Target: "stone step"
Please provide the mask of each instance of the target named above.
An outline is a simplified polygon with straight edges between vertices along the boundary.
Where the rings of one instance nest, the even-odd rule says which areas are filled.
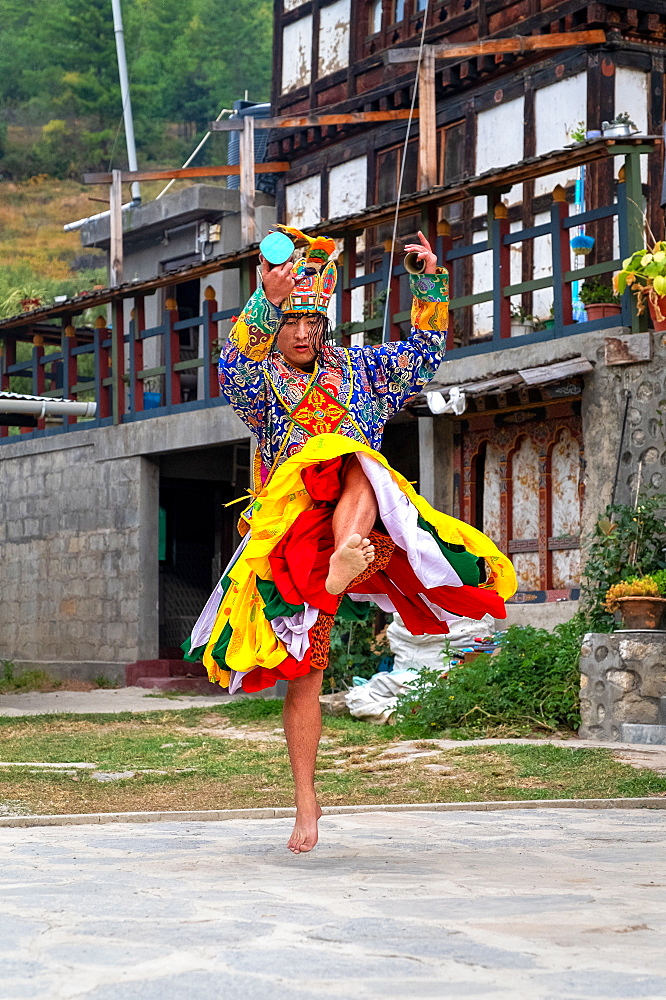
[[[191,694],[206,695],[213,697],[223,697],[228,693],[218,685],[210,682],[206,676],[186,677],[188,676],[165,677],[147,676],[134,679],[133,686],[163,691],[177,691]]]
[[[637,724],[623,723],[620,727],[620,741],[625,743],[659,745],[666,745],[666,725],[644,724]]]
[[[207,678],[206,668],[200,663],[191,663],[181,660],[163,659],[137,661],[127,665],[125,669],[125,681],[127,686],[136,686],[138,678],[179,678],[184,677]]]

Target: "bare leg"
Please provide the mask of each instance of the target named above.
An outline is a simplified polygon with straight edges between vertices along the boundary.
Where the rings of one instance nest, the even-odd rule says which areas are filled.
[[[335,544],[335,550],[331,558],[329,573],[326,582],[326,590],[332,594],[341,594],[353,579],[361,573],[374,558],[374,548],[367,537],[374,526],[378,511],[375,493],[360,464],[355,456],[351,456],[345,467],[343,490],[334,512],[332,522]]]
[[[314,787],[314,778],[316,759],[321,732],[321,710],[319,700],[323,671],[315,668],[308,674],[289,681],[283,712],[283,722],[295,787],[296,818],[293,832],[287,846],[295,855],[313,850],[318,838],[318,820],[321,814]]]

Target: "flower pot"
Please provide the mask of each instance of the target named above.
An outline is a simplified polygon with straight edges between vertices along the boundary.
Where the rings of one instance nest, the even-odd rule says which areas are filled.
[[[607,128],[603,129],[602,133],[603,137],[608,138],[626,137],[632,135],[633,131],[631,126],[627,124],[619,124],[615,125],[612,125]]]
[[[626,628],[644,630],[660,628],[666,609],[666,598],[646,596],[632,596],[619,598],[617,602],[621,612],[623,621]]]
[[[518,337],[530,334],[534,332],[534,324],[530,321],[511,321],[510,333],[511,337]]]
[[[143,399],[144,403],[144,409],[155,408],[159,408],[161,405],[161,393],[157,392],[150,392],[144,391]]]
[[[648,300],[649,304],[649,309],[654,331],[666,331],[666,296],[661,296],[657,299],[659,311],[664,318],[660,320],[657,317],[656,310],[651,299]]]
[[[542,324],[544,329],[550,329],[554,328],[554,322],[555,324],[554,318],[548,318],[550,319],[543,320]]]
[[[585,306],[588,321],[600,319],[609,316],[621,314],[621,305],[612,303],[592,303]]]

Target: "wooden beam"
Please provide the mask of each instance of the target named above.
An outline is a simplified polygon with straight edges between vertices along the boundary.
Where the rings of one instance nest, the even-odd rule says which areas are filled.
[[[419,69],[419,77],[418,90],[420,116],[418,162],[418,190],[426,190],[437,185],[437,146],[435,78],[435,58],[432,46],[426,45],[423,50],[423,54]]]
[[[561,33],[533,36],[515,36],[511,38],[493,39],[485,39],[475,42],[459,44],[449,44],[443,43],[432,46],[436,58],[455,58],[499,53],[524,52],[546,49],[558,49],[593,44],[603,44],[607,40],[604,30],[595,30]],[[415,48],[399,48],[388,50],[384,55],[385,64],[417,62],[419,49]]]
[[[163,170],[122,171],[122,183],[137,181],[200,178],[222,176],[240,176],[240,166],[226,166],[217,166],[193,167],[177,169]],[[267,162],[254,164],[256,171],[262,173],[269,173],[288,172],[291,166],[290,162]],[[87,173],[82,176],[84,184],[110,184],[112,180],[112,173]]]
[[[123,280],[123,242],[122,219],[122,183],[120,170],[112,170],[110,190],[110,287],[115,287],[121,284]]]
[[[358,112],[331,114],[317,114],[254,119],[255,127],[261,129],[318,127],[341,124],[359,124],[407,119],[410,115],[409,110],[390,110],[392,111]],[[210,122],[208,127],[210,131],[242,131],[244,118]],[[416,111],[413,117],[418,116]]]
[[[243,117],[244,127],[240,135],[239,153],[240,165],[240,204],[241,226],[241,244],[246,247],[255,242],[255,188],[254,151],[254,118],[250,116]]]

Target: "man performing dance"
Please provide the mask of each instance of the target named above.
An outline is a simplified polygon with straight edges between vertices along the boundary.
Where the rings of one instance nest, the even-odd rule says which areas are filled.
[[[319,696],[335,615],[356,621],[368,614],[372,602],[388,612],[398,612],[412,634],[447,634],[447,622],[461,616],[505,618],[504,601],[516,591],[516,578],[511,563],[482,532],[433,509],[379,453],[383,429],[389,418],[432,379],[444,355],[448,314],[448,278],[421,232],[418,243],[405,247],[426,264],[424,274],[409,275],[413,297],[410,339],[377,347],[339,348],[330,344],[327,308],[336,283],[333,240],[286,230],[307,250],[298,260],[273,267],[262,260],[262,287],[253,294],[230,334],[219,362],[220,390],[256,437],[254,500],[240,518],[241,546],[208,602],[185,647],[187,660],[202,659],[212,680],[233,691],[258,691],[286,678],[284,727],[295,785],[296,822],[287,847],[296,854],[315,847],[320,811],[313,782],[321,727]]]

